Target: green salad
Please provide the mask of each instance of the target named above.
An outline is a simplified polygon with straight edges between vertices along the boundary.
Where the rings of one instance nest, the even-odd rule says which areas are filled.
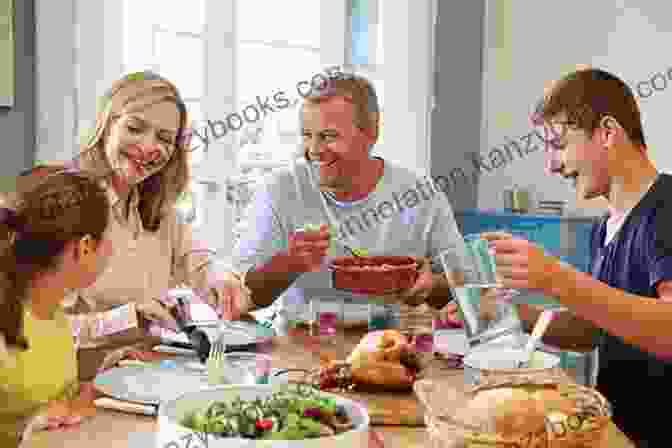
[[[181,421],[182,425],[196,432],[210,434],[219,437],[232,437],[252,439],[297,440],[330,436],[352,429],[354,425],[342,406],[337,406],[335,400],[322,396],[312,387],[293,390],[288,389],[277,392],[265,399],[258,399],[251,401],[242,401],[239,396],[231,402],[214,402],[203,410],[190,413]]]

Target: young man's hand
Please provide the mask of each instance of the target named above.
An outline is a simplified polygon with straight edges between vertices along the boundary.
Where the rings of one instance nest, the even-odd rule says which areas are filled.
[[[501,279],[504,287],[515,289],[530,289],[550,293],[553,282],[553,276],[561,262],[557,258],[547,255],[541,247],[524,239],[518,239],[505,232],[487,232],[481,234],[481,237],[489,241],[495,252],[497,274]]]

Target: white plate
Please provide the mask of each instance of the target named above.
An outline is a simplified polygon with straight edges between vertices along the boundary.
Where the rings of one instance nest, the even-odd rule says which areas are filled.
[[[157,366],[130,366],[112,368],[96,376],[94,383],[96,389],[108,396],[124,401],[146,404],[157,405],[186,392],[197,391],[210,386],[205,370],[198,366],[199,362],[190,357],[189,358],[175,359],[177,367],[169,368]],[[288,383],[288,374],[274,376],[281,368],[271,368],[269,380],[271,384]],[[238,382],[236,378],[232,378],[232,382]],[[233,375],[238,372],[229,372]]]
[[[94,380],[94,386],[101,392],[118,400],[157,405],[164,401],[169,400],[186,391],[196,391],[208,386],[207,376],[195,374],[181,367],[173,368],[134,366],[126,366],[110,369],[96,376]]]
[[[445,354],[451,354],[465,356],[469,350],[468,342],[464,330],[460,329],[443,329],[434,331],[434,344],[438,352]]]
[[[261,342],[270,337],[274,336],[274,331],[268,328],[252,322],[242,321],[232,322],[230,326],[225,325],[221,325],[221,329],[223,341],[227,346],[244,346],[256,343]],[[189,344],[189,338],[183,333],[177,333],[166,331],[161,335],[163,343],[177,342]],[[207,335],[211,343],[217,339],[219,321],[212,321],[199,326]]]

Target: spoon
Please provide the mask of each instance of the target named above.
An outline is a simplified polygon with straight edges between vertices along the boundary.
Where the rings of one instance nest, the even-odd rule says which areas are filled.
[[[546,310],[542,312],[535,325],[531,337],[528,341],[524,349],[524,355],[521,360],[516,363],[516,368],[521,368],[525,365],[527,366],[531,363],[531,358],[538,344],[550,323],[558,312],[554,310]]]
[[[362,249],[354,249],[349,246],[342,241],[338,239],[332,239],[348,251],[352,256],[357,257],[366,257],[368,254],[366,250]]]

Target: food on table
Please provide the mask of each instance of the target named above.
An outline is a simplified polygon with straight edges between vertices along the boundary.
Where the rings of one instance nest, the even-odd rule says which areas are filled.
[[[561,392],[558,385],[520,385],[522,386],[499,387],[481,390],[467,403],[466,407],[456,414],[458,420],[467,425],[474,426],[486,431],[499,434],[505,437],[524,436],[528,434],[535,434],[544,433],[546,426],[547,416],[557,413],[567,416],[575,413],[575,403],[570,397]]]
[[[315,389],[307,387],[302,392],[299,388],[295,391],[285,390],[278,392],[263,400],[243,401],[238,397],[231,402],[215,402],[203,410],[188,414],[182,421],[182,425],[197,432],[212,434],[221,437],[234,437],[251,439],[298,440],[330,436],[351,430],[355,426],[345,408],[336,404],[335,400],[320,395]]]
[[[533,434],[545,429],[545,413],[542,404],[522,388],[507,387],[481,391],[469,402],[465,410],[460,413],[460,419],[467,423],[476,425],[480,428],[492,424],[490,431],[507,436],[522,434]]]
[[[402,348],[409,343],[407,338],[397,330],[382,330],[378,331],[370,332],[363,337],[347,359],[350,364],[357,364],[386,361],[399,362],[401,356]]]
[[[411,389],[422,368],[420,357],[413,347],[408,338],[396,330],[383,330],[367,333],[355,348],[345,362],[332,361],[323,365],[320,371],[320,389],[343,388],[351,388],[373,386],[374,388],[396,390],[407,390]]]
[[[336,289],[346,290],[362,294],[386,294],[412,287],[417,278],[419,264],[414,258],[406,256],[365,256],[363,257],[337,257],[330,264],[333,286]]]

